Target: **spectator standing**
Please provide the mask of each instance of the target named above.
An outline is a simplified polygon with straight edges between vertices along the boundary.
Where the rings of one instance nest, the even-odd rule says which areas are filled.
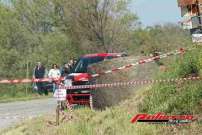
[[[33,75],[33,79],[43,79],[45,75],[45,67],[40,63],[42,62],[37,62],[37,64],[35,68],[34,69]],[[48,93],[47,93],[45,89],[44,91],[44,83],[42,82],[36,82],[37,89],[39,94],[42,95],[44,92],[46,96]]]
[[[53,92],[55,92],[56,86],[56,81],[54,79],[59,79],[61,76],[60,70],[59,69],[57,65],[58,64],[53,64],[52,66],[52,70],[51,68],[48,74],[48,77],[52,79],[53,79],[53,88]]]
[[[72,69],[74,61],[72,60],[74,59],[70,59],[70,60],[68,64],[70,68],[70,71]]]
[[[63,68],[62,66],[61,72],[61,76],[64,77],[68,75],[69,73],[70,75],[70,68],[69,64],[65,64]]]
[[[75,58],[73,58],[73,65],[75,65],[77,61],[77,59]]]
[[[76,60],[72,58],[71,60],[70,58],[69,64],[68,62],[70,72],[73,68],[76,62]]]

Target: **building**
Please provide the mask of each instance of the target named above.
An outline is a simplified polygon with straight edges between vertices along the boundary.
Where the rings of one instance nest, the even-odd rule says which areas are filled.
[[[202,42],[202,0],[178,0],[178,5],[181,9],[181,14],[182,18],[183,18],[181,23],[184,29],[189,29],[192,36],[193,42]]]

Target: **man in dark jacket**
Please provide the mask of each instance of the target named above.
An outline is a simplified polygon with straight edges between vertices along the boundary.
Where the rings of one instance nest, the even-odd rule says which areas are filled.
[[[35,68],[34,67],[33,79],[40,79],[44,78],[45,74],[45,67],[40,63],[42,62],[37,62],[37,64]],[[44,92],[46,96],[47,94],[48,96],[48,91],[44,89],[44,83],[42,82],[37,82],[36,84],[38,91],[38,92],[41,96]]]
[[[65,64],[63,68],[62,66],[61,72],[61,76],[64,77],[68,75],[69,73],[70,75],[70,66],[67,64]]]

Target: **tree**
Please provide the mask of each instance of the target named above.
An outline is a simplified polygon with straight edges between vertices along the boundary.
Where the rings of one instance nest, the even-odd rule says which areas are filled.
[[[81,48],[85,48],[89,51],[100,51],[102,50],[107,52],[111,52],[116,50],[120,50],[120,46],[122,47],[129,42],[127,40],[130,36],[130,30],[134,28],[134,21],[138,18],[127,9],[128,1],[104,0],[83,0],[79,1],[71,0],[65,1],[61,0],[60,2],[57,1],[58,10],[60,14],[61,19],[63,24],[68,27],[63,27],[65,32],[72,38],[75,44],[80,44]]]
[[[178,49],[182,47],[186,47],[192,44],[191,39],[189,33],[181,29],[178,25],[172,24],[167,24],[163,25],[157,25],[152,27],[142,28],[139,29],[133,32],[133,38],[134,36],[133,43],[133,50],[135,49],[136,51],[143,52],[146,54],[149,54],[154,52],[155,51],[167,52],[173,50]]]
[[[16,17],[16,13],[11,10],[7,7],[5,7],[0,4],[0,48],[0,52],[1,58],[0,56],[1,65],[0,67],[2,72],[1,73],[1,77],[5,77],[4,76],[8,77],[12,77],[17,74],[19,75],[19,72],[14,72],[19,70],[21,67],[20,63],[25,55],[25,53],[29,46],[28,42],[28,38],[26,32],[26,31],[20,24],[20,23]]]

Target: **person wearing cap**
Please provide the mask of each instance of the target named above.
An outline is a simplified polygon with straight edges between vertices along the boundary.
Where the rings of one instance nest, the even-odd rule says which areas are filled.
[[[35,69],[34,67],[33,75],[33,79],[43,79],[45,76],[45,70],[46,72],[45,67],[40,63],[42,62],[37,62]],[[36,84],[39,95],[42,95],[44,93],[45,95],[49,94],[45,91],[47,90],[44,90],[44,83],[42,82],[36,82]]]

